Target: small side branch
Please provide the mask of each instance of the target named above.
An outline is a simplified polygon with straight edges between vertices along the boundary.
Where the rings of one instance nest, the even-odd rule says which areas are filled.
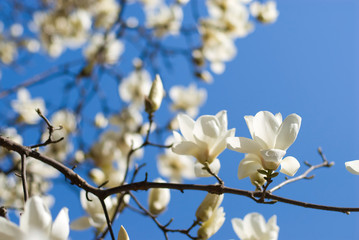
[[[21,156],[21,177],[23,189],[24,197],[24,202],[26,202],[28,198],[28,189],[26,177],[26,164],[25,160],[26,162],[25,154],[20,154]]]

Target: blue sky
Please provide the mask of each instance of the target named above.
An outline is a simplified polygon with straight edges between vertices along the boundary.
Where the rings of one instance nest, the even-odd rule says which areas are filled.
[[[226,70],[223,75],[215,76],[214,83],[208,86],[208,101],[201,109],[201,114],[215,114],[224,108],[228,113],[229,128],[236,128],[236,136],[250,136],[243,117],[247,115],[255,115],[258,111],[267,110],[274,113],[281,112],[284,117],[294,112],[302,117],[302,125],[297,139],[286,154],[296,157],[302,165],[297,174],[307,170],[302,162],[307,161],[314,164],[320,163],[321,159],[315,150],[321,146],[329,161],[334,161],[335,165],[328,169],[320,169],[314,172],[315,176],[313,180],[304,180],[291,184],[276,192],[277,195],[301,201],[336,206],[359,207],[359,176],[352,175],[345,170],[344,162],[359,158],[359,100],[358,96],[359,84],[359,36],[359,2],[355,0],[294,0],[286,1],[278,0],[280,15],[275,24],[267,26],[257,26],[255,31],[246,38],[237,40],[238,53],[234,60],[226,64]],[[260,205],[245,197],[226,195],[222,204],[226,213],[226,223],[212,239],[237,239],[229,220],[235,217],[243,218],[247,213],[258,212],[264,215],[267,220],[276,213],[280,230],[278,238],[284,240],[317,239],[359,239],[359,213],[344,214],[303,208],[281,203],[273,205]],[[196,208],[204,197],[205,193],[190,191],[183,193],[172,191],[170,208],[158,219],[164,223],[174,216],[173,226],[185,228],[191,225]],[[161,239],[163,234],[150,220],[126,209],[114,227],[117,232],[120,225],[124,225],[132,239]],[[243,158],[243,154],[227,150],[219,156],[222,166],[219,175],[224,179],[226,186],[250,190],[254,189],[247,179],[239,181],[236,176],[239,162]],[[61,178],[55,182],[52,193],[56,198],[56,205],[52,210],[54,216],[63,206],[69,206],[71,220],[83,214],[78,200],[78,189],[69,189],[67,183],[61,183]],[[164,71],[171,85],[175,83],[188,84],[192,79],[190,73],[185,71],[186,65],[181,63],[170,72]],[[149,164],[150,180],[157,177],[153,156],[158,150],[148,150],[143,161]],[[72,231],[71,235],[72,239],[89,238],[92,234]],[[138,192],[138,196],[146,206],[147,192]],[[200,179],[193,183],[215,183],[212,179]],[[35,95],[43,95],[43,88],[33,89]],[[29,74],[43,70],[43,65],[30,70]],[[281,173],[275,180],[274,185],[285,179]],[[181,235],[172,234],[169,239],[184,239]],[[9,80],[3,79],[1,83],[5,86]],[[63,60],[70,59],[74,55],[67,55]],[[13,81],[23,80],[18,78]]]

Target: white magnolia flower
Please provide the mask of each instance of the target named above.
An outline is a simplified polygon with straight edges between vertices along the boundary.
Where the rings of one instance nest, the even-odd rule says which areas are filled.
[[[354,161],[349,161],[345,162],[345,166],[348,171],[353,174],[358,175],[359,175],[359,160],[352,160]]]
[[[130,102],[134,104],[134,105],[138,107],[143,105],[145,97],[146,96],[147,96],[150,91],[152,83],[150,74],[146,70],[142,69],[137,69],[131,73],[128,77],[124,78],[119,86],[119,94],[122,99],[126,102]]]
[[[91,193],[87,193],[88,197],[91,201],[88,201],[86,197],[86,192],[83,190],[81,190],[80,195],[80,199],[82,208],[86,211],[88,215],[79,218],[75,220],[71,223],[71,229],[76,230],[83,230],[88,228],[93,227],[100,231],[106,226],[106,220],[100,200],[96,196]],[[108,212],[111,217],[116,208],[116,202],[117,202],[116,198],[107,197],[104,201]]]
[[[205,198],[201,203],[199,207],[197,208],[196,213],[197,220],[204,222],[208,220],[218,208],[221,204],[223,200],[224,196],[222,193],[221,195],[208,193]]]
[[[239,218],[232,219],[232,225],[234,230],[238,237],[242,240],[277,240],[278,236],[279,228],[277,224],[277,218],[275,214],[269,219],[267,224],[262,215],[254,212],[246,215],[243,220]]]
[[[174,132],[175,141],[176,141],[172,148],[173,152],[183,155],[192,155],[203,165],[211,164],[226,147],[226,137],[234,137],[235,129],[227,130],[227,113],[225,110],[213,115],[204,115],[200,117],[195,121],[187,115],[183,114],[178,114],[178,121],[183,138],[178,132]]]
[[[92,3],[91,10],[93,14],[95,19],[94,23],[95,27],[105,28],[107,29],[113,25],[117,18],[119,13],[120,7],[116,0],[97,0]]]
[[[232,150],[244,153],[250,153],[254,155],[248,155],[241,162],[238,174],[240,179],[250,176],[258,171],[256,169],[276,170],[281,164],[281,172],[287,175],[292,176],[296,173],[300,166],[299,162],[295,158],[290,156],[283,159],[287,149],[295,140],[299,131],[301,123],[301,117],[296,114],[290,114],[282,123],[282,115],[279,113],[274,116],[273,114],[267,111],[262,111],[253,116],[244,116],[251,135],[253,139],[249,139],[244,137],[231,137],[227,139],[228,143],[228,148]]]
[[[157,215],[163,212],[167,207],[170,201],[170,190],[165,188],[153,188],[149,190],[148,200],[149,210],[152,214],[153,214]],[[160,178],[158,178],[153,181],[155,182],[163,183],[167,182]]]
[[[189,116],[193,117],[197,116],[198,112],[198,108],[206,101],[207,95],[206,90],[204,89],[197,89],[196,84],[192,84],[187,87],[179,86],[174,86],[170,89],[169,94],[170,97],[173,102],[172,106],[171,104],[171,109],[174,111],[185,111]]]
[[[51,120],[51,122],[55,127],[62,126],[62,128],[67,132],[65,133],[70,133],[74,131],[75,131],[77,123],[76,124],[76,119],[75,114],[65,109],[64,110],[60,110],[53,114]]]
[[[265,3],[255,2],[253,2],[250,6],[250,10],[252,15],[258,19],[258,21],[265,23],[271,23],[275,22],[278,17],[279,13],[277,9],[276,2],[272,1],[269,1]]]
[[[15,112],[19,113],[19,121],[29,124],[35,124],[41,119],[36,111],[36,109],[40,109],[40,111],[44,114],[46,110],[44,99],[40,98],[31,99],[31,96],[28,90],[24,88],[22,88],[18,90],[17,95],[17,99],[11,101],[11,105]]]
[[[213,235],[220,229],[223,224],[225,220],[225,214],[223,210],[223,207],[219,207],[221,208],[216,209],[208,220],[202,223],[201,227],[199,228],[197,233],[200,240],[205,240],[209,238]]]
[[[5,218],[1,217],[0,220],[0,239],[7,240],[67,240],[69,233],[69,224],[68,209],[64,208],[60,211],[54,222],[52,222],[52,217],[50,212],[47,206],[43,202],[41,198],[37,196],[35,196],[27,200],[25,205],[23,214],[20,217],[20,227]]]
[[[104,115],[102,112],[100,112],[96,114],[95,117],[94,123],[96,127],[101,128],[105,128],[108,124],[108,120]]]

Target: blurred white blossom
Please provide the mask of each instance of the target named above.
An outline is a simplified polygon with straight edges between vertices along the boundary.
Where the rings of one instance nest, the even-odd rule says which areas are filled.
[[[275,214],[269,219],[267,223],[262,215],[254,212],[255,213],[250,213],[245,216],[243,220],[239,218],[232,219],[232,225],[234,230],[238,237],[242,240],[277,240],[278,238],[279,228],[277,224],[277,218]]]
[[[149,190],[148,199],[149,211],[153,214],[157,215],[163,212],[167,207],[170,201],[170,189],[164,188],[152,188]],[[162,178],[158,178],[153,181],[156,182],[161,183],[165,183],[165,182]]]
[[[250,5],[250,10],[252,15],[257,18],[257,20],[263,23],[271,23],[275,22],[278,17],[279,13],[277,9],[276,2],[272,1],[268,1],[265,3],[263,3],[256,1]]]
[[[18,121],[26,123],[29,124],[36,124],[40,119],[40,117],[36,111],[36,109],[38,109],[44,114],[46,110],[44,99],[40,98],[31,99],[31,96],[28,90],[24,88],[22,88],[18,90],[17,95],[17,99],[11,101],[11,105],[14,111],[18,113],[19,115]]]

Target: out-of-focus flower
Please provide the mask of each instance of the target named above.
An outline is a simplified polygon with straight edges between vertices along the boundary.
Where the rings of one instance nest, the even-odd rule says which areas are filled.
[[[54,222],[52,222],[52,217],[50,212],[47,206],[43,202],[41,198],[37,196],[35,196],[27,200],[25,205],[23,214],[20,217],[20,227],[5,218],[1,217],[0,222],[1,227],[0,230],[0,238],[8,240],[26,240],[30,239],[43,240],[67,240],[69,233],[69,224],[68,209],[64,208],[60,211]]]
[[[86,197],[86,192],[83,190],[81,190],[80,195],[80,199],[82,208],[86,211],[88,215],[79,218],[75,220],[71,223],[71,229],[76,230],[83,230],[88,228],[93,227],[100,231],[106,226],[106,220],[100,200],[96,196],[89,192],[87,197],[93,201],[88,201]],[[108,212],[110,217],[116,209],[116,205],[117,199],[112,197],[107,197],[104,201]]]
[[[354,161],[349,161],[345,162],[345,166],[348,171],[353,174],[358,175],[359,175],[359,160],[352,160]]]
[[[154,34],[158,37],[162,37],[168,34],[176,35],[179,31],[182,23],[183,15],[182,9],[180,5],[175,4],[168,6],[163,3],[150,8],[145,8],[146,16],[146,23],[147,27],[154,29]]]
[[[153,188],[149,190],[148,200],[149,210],[152,214],[153,214],[157,215],[163,212],[167,207],[170,201],[170,190],[165,188]],[[153,181],[155,182],[163,183],[167,182],[160,178],[158,178]]]
[[[199,228],[197,233],[200,240],[205,240],[209,238],[213,235],[220,229],[223,224],[225,220],[225,214],[223,210],[223,207],[219,207],[221,208],[216,209],[208,220],[202,223],[201,227]]]
[[[170,97],[173,102],[172,106],[171,104],[171,109],[174,111],[178,111],[178,110],[186,112],[189,116],[194,117],[198,114],[198,108],[206,101],[207,95],[206,90],[204,89],[197,89],[196,85],[192,84],[187,87],[188,88],[181,86],[174,86],[170,89],[169,94]]]
[[[140,113],[138,108],[133,106],[134,105],[130,105],[130,106],[123,108],[121,112],[119,114],[111,116],[109,122],[114,125],[118,125],[123,131],[128,132],[135,132],[139,127],[142,123],[143,119],[141,113]]]
[[[194,159],[188,156],[180,155],[173,153],[170,149],[166,149],[164,153],[158,156],[157,164],[160,175],[170,178],[170,181],[178,183],[182,182],[182,178],[191,179],[195,178],[194,167]],[[166,145],[173,143],[173,138],[169,137],[165,142]]]
[[[18,37],[22,35],[23,33],[23,26],[21,25],[22,24],[17,23],[13,24],[10,28],[10,34],[14,37]]]
[[[221,204],[223,200],[224,196],[222,193],[221,195],[208,193],[205,198],[197,209],[196,214],[197,220],[204,222],[208,220],[218,208]]]
[[[267,224],[262,214],[256,213],[250,213],[245,216],[243,220],[239,218],[232,219],[232,225],[234,230],[238,237],[242,240],[277,240],[278,238],[279,228],[277,224],[277,218],[275,214],[269,219]]]
[[[77,123],[76,124],[76,119],[75,115],[71,112],[65,109],[63,110],[58,111],[52,115],[51,120],[52,125],[56,127],[61,126],[65,130],[66,134],[68,134],[74,131],[75,131]]]
[[[272,1],[269,1],[265,3],[261,3],[256,1],[250,5],[250,11],[253,16],[257,18],[257,20],[263,23],[271,23],[275,22],[279,14],[278,10],[277,9],[276,2]]]
[[[119,231],[117,240],[130,240],[129,236],[128,236],[127,232],[123,226],[121,224],[121,227]]]
[[[183,114],[178,114],[178,120],[181,132],[183,136],[174,131],[175,143],[172,148],[175,153],[183,155],[192,155],[203,165],[211,164],[226,147],[226,137],[233,137],[235,133],[235,129],[227,130],[227,111],[222,111],[214,115],[204,115],[200,117],[195,121],[187,115]]]
[[[9,127],[10,128],[1,129],[0,134],[1,135],[19,144],[21,144],[23,143],[23,139],[22,138],[17,132],[15,128]],[[4,157],[6,155],[10,153],[12,153],[13,157],[19,159],[18,153],[9,151],[5,148],[1,147],[0,150],[0,159]]]
[[[94,122],[96,127],[100,128],[104,128],[107,127],[108,123],[108,119],[104,116],[102,112],[100,112],[95,115],[95,120]]]
[[[138,107],[143,106],[145,96],[147,96],[151,88],[152,83],[150,75],[146,70],[142,69],[137,69],[131,73],[128,77],[124,78],[119,86],[119,92],[120,96],[125,102],[129,102]]]
[[[17,47],[16,43],[12,41],[4,40],[6,39],[1,39],[0,44],[0,60],[5,64],[10,64],[14,61],[18,54]]]
[[[295,158],[290,156],[283,159],[287,149],[295,140],[299,131],[301,123],[301,117],[296,114],[290,114],[282,123],[282,115],[279,113],[274,116],[273,114],[267,111],[262,111],[253,116],[244,116],[251,135],[253,139],[249,139],[244,137],[232,137],[227,139],[228,143],[228,148],[232,150],[244,153],[253,153],[242,160],[238,174],[240,179],[250,176],[262,168],[266,170],[276,170],[281,164],[281,172],[287,175],[292,176],[296,173],[300,166],[299,162]]]
[[[106,35],[102,34],[97,34],[93,35],[87,48],[85,48],[84,53],[85,57],[90,61],[93,61],[106,64],[115,64],[118,60],[122,54],[124,50],[124,46],[122,42],[116,38],[115,33],[111,33]]]
[[[115,22],[118,16],[120,8],[119,4],[114,0],[96,0],[98,1],[94,1],[91,7],[91,11],[95,18],[94,23],[95,27],[103,28],[107,29],[112,26]]]
[[[20,115],[19,116],[18,120],[25,123],[30,124],[35,124],[41,119],[36,111],[36,109],[38,109],[44,114],[45,110],[46,111],[44,99],[40,98],[31,99],[31,95],[30,95],[29,91],[24,88],[18,90],[17,95],[17,99],[11,101],[11,105],[15,112],[16,112]]]

